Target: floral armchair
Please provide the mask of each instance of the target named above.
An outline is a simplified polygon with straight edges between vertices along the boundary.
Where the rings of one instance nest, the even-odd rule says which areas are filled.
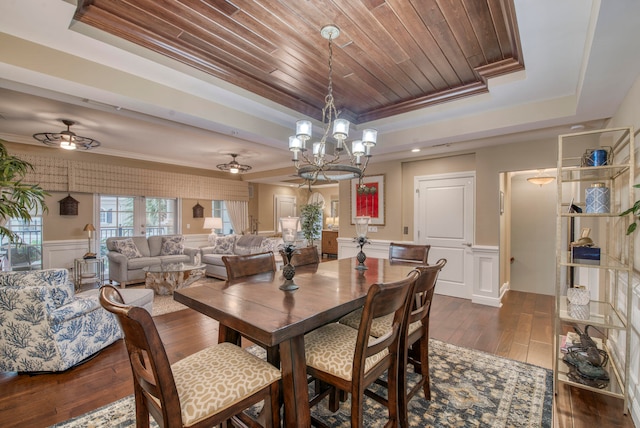
[[[32,372],[37,371],[63,371],[73,366],[122,337],[122,332],[116,317],[102,308],[95,290],[75,294],[73,285],[68,279],[68,271],[64,269],[49,269],[40,271],[18,272],[0,272],[0,371]]]

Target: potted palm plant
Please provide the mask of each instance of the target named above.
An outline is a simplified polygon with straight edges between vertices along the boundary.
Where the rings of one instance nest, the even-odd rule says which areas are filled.
[[[21,237],[5,226],[10,218],[17,218],[29,223],[32,219],[32,213],[37,212],[48,212],[44,197],[50,195],[37,184],[28,184],[23,182],[25,175],[34,169],[31,164],[14,156],[9,154],[5,146],[0,142],[0,237],[12,243],[21,242]]]

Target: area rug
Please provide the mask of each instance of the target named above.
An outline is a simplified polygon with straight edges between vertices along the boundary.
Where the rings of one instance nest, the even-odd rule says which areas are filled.
[[[177,302],[173,299],[173,295],[158,295],[154,295],[152,316],[157,316],[185,309],[189,307]],[[212,282],[221,281],[216,279],[208,277],[205,277],[194,282],[186,287],[184,288],[191,288],[207,284]],[[142,285],[130,286],[126,288],[139,289],[144,289],[146,285]]]
[[[432,401],[426,401],[422,391],[412,399],[409,406],[409,423],[411,427],[449,427],[453,428],[472,427],[551,427],[552,415],[552,371],[540,367],[449,344],[431,339],[430,348],[431,381]],[[133,396],[129,396],[96,410],[54,426],[68,428],[90,427],[94,428],[135,427],[135,406]],[[312,409],[312,414],[332,427],[349,427],[349,402],[344,402],[337,413],[327,411],[326,403],[321,403]],[[382,427],[387,421],[387,409],[366,397],[364,409],[364,427]],[[263,349],[253,346],[249,350],[263,357]],[[152,418],[151,427],[158,426]]]

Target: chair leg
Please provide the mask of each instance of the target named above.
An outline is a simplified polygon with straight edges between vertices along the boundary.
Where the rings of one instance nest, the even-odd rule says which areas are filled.
[[[430,384],[430,377],[428,355],[428,340],[419,339],[420,360],[421,372],[423,379],[423,388],[425,399],[431,401]]]
[[[136,428],[150,428],[150,415],[148,410],[145,404],[143,395],[139,388],[140,387],[134,387],[136,419]]]

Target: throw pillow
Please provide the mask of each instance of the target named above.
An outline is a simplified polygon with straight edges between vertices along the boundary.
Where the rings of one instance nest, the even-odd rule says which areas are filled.
[[[261,243],[259,252],[266,252],[271,251],[275,253],[273,254],[277,254],[279,248],[283,243],[282,238],[265,238]]]
[[[129,259],[142,257],[142,255],[138,249],[134,242],[130,237],[125,239],[115,241],[114,244],[115,249]]]
[[[234,250],[236,235],[229,235],[225,236],[216,238],[216,245],[214,249],[214,254],[234,254]]]
[[[182,255],[184,252],[184,236],[174,236],[170,237],[162,237],[161,255]]]

